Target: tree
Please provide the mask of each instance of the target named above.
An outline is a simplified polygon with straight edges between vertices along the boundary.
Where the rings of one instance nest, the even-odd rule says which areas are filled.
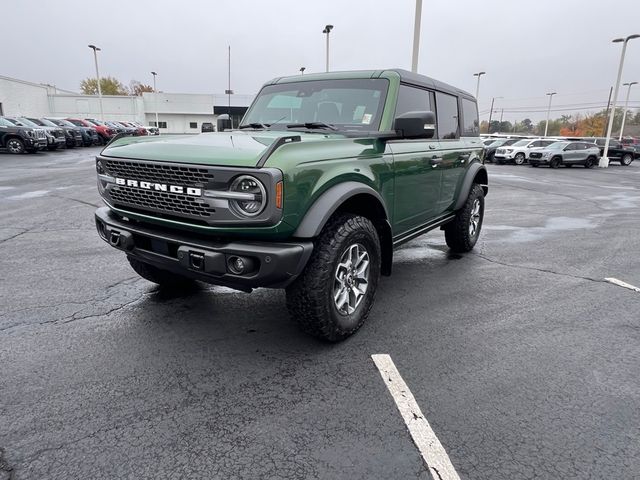
[[[530,132],[533,130],[533,126],[532,122],[529,118],[525,118],[519,125],[521,130],[525,132]]]
[[[128,89],[120,81],[113,77],[102,77],[100,80],[101,93],[104,95],[128,95],[129,93]],[[80,85],[81,92],[86,95],[94,95],[98,94],[98,86],[96,78],[89,77],[83,80]]]
[[[149,85],[143,84],[136,80],[131,80],[129,87],[130,94],[134,96],[141,96],[145,92],[153,92],[153,88]]]

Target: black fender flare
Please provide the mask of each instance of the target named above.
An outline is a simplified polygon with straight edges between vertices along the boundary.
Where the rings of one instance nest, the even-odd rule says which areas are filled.
[[[388,212],[384,201],[380,194],[371,187],[363,183],[352,181],[348,181],[331,187],[320,195],[307,211],[297,228],[293,236],[297,238],[312,238],[317,236],[331,216],[342,204],[350,198],[360,194],[367,194],[373,196],[379,201],[383,208],[387,219],[389,218]]]
[[[473,184],[479,172],[484,172],[484,178],[488,178],[486,167],[480,163],[472,163],[468,169],[464,179],[456,202],[454,206],[454,210],[459,210],[464,204],[467,199]],[[480,183],[486,195],[488,192],[488,181]]]

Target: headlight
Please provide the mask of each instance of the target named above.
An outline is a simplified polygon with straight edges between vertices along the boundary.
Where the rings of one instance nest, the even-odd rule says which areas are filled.
[[[28,137],[33,138],[34,136],[34,131],[32,130],[20,130],[20,132],[24,137]]]
[[[230,189],[230,193],[238,193],[236,198],[230,199],[229,203],[233,210],[240,215],[250,217],[254,217],[260,214],[266,206],[267,202],[267,197],[265,188],[261,182],[255,177],[247,175],[243,175],[236,178],[231,185]]]
[[[509,153],[513,152],[513,149],[506,149],[506,151],[505,149],[506,153]]]
[[[549,157],[550,156],[550,152],[544,152],[543,154],[542,152],[542,157],[545,158]]]

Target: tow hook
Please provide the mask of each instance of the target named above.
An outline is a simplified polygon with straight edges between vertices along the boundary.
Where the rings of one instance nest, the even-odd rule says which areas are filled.
[[[204,254],[197,252],[189,251],[189,260],[190,268],[199,271],[204,271],[205,258]]]
[[[109,241],[112,246],[117,247],[119,246],[121,237],[120,232],[111,230],[110,235]]]

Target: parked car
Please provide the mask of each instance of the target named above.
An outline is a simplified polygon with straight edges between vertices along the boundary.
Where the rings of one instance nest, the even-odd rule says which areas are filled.
[[[127,135],[134,136],[138,136],[139,134],[137,127],[132,127],[123,122],[119,121],[110,121],[106,123],[122,130],[121,131],[117,133],[123,133]]]
[[[632,147],[623,145],[622,143],[615,139],[610,139],[608,153],[607,157],[608,157],[610,161],[618,161],[623,166],[628,166],[636,159],[640,159],[640,153],[636,152]],[[604,147],[607,139],[603,137],[596,137],[594,138],[587,138],[583,141],[594,143],[599,147],[601,157],[604,154]]]
[[[147,135],[158,135],[160,134],[159,129],[160,128],[152,126],[146,125],[142,125],[141,123],[137,122],[128,122],[135,126],[145,129],[147,131]]]
[[[74,118],[67,118],[68,121],[77,126],[84,127],[94,128],[97,132],[100,138],[102,144],[106,145],[116,133],[113,129],[99,121],[90,121],[82,119]]]
[[[66,133],[67,148],[72,148],[78,146],[90,146],[99,143],[99,137],[95,129],[89,127],[77,126],[67,120],[56,118],[43,118],[42,121],[48,121],[63,128]]]
[[[143,127],[136,125],[132,122],[126,121],[120,121],[117,123],[119,123],[126,127],[135,129],[136,131],[136,135],[139,136],[144,136],[148,135],[148,134],[147,130]]]
[[[300,77],[278,78],[264,85],[244,117],[244,124],[235,130],[172,138],[119,138],[105,148],[96,159],[98,191],[106,205],[95,212],[97,234],[112,247],[120,250],[138,275],[157,284],[175,287],[199,280],[249,292],[257,287],[286,288],[286,304],[293,319],[309,334],[328,341],[339,341],[356,332],[364,323],[372,307],[380,275],[391,275],[394,247],[442,226],[447,246],[457,253],[472,251],[481,232],[489,174],[481,161],[482,144],[478,136],[478,110],[474,96],[428,77],[402,70],[318,73],[309,80]],[[415,280],[416,291],[424,290],[423,281]]]
[[[545,147],[555,142],[555,140],[541,139],[523,139],[517,141],[510,145],[503,145],[497,148],[494,155],[495,162],[498,164],[512,162],[517,165],[522,165],[527,161],[529,153],[531,149]]]
[[[557,141],[543,148],[540,148],[530,152],[529,157],[529,164],[533,167],[537,167],[540,165],[547,165],[553,168],[557,168],[561,166],[570,167],[574,165],[582,165],[587,168],[591,168],[597,164],[600,156],[598,147],[588,142],[575,142]]]
[[[26,152],[33,153],[37,152],[40,140],[33,128],[27,127],[19,126],[3,117],[0,117],[0,148],[5,148],[9,153],[16,154],[21,154]]]
[[[65,130],[50,122],[41,119],[29,117],[20,117],[20,119],[27,120],[38,127],[43,127],[48,134],[48,150],[53,151],[57,150],[59,148],[66,148],[66,135]]]
[[[203,133],[214,132],[215,130],[212,122],[202,122],[201,127],[201,132]]]
[[[2,117],[13,126],[26,128],[33,131],[34,137],[35,142],[29,146],[25,146],[26,150],[30,153],[34,153],[39,150],[43,150],[47,148],[48,142],[47,135],[44,129],[33,125],[28,125],[24,122],[20,122],[20,121],[12,117]],[[21,153],[20,151],[15,153]]]
[[[493,162],[496,151],[498,147],[507,146],[511,145],[520,139],[514,138],[510,139],[504,138],[494,139],[494,141],[484,147],[484,158],[486,162]]]
[[[125,128],[121,125],[116,124],[115,122],[109,121],[104,121],[103,123],[114,131],[116,135],[118,134],[125,133]],[[97,120],[91,119],[86,119],[89,121],[93,122],[97,122]]]

